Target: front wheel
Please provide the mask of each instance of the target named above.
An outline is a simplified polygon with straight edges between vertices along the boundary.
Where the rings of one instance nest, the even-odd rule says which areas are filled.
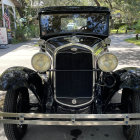
[[[27,89],[26,88],[23,88],[19,89],[15,91],[16,90],[11,90],[7,91],[4,104],[4,112],[19,113],[25,113],[29,111],[29,94]],[[8,140],[21,140],[26,132],[27,128],[27,125],[13,124],[4,124],[4,128],[5,134]]]
[[[125,113],[140,113],[140,93],[131,91],[132,90],[124,89],[122,93],[122,102],[121,100],[122,106],[122,112]],[[131,125],[127,126],[123,126],[123,132],[124,134],[127,139],[128,140],[140,140],[140,125]]]

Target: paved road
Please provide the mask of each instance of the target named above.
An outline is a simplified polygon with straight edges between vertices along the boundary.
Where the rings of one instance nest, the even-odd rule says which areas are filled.
[[[125,139],[122,132],[122,127],[120,126],[114,126],[86,127],[69,127],[63,126],[65,127],[55,126],[49,126],[51,127],[45,126],[31,126],[28,128],[28,132],[25,137],[24,140],[47,140],[45,139],[54,140],[91,140],[95,139],[102,140],[125,140]],[[0,73],[1,73],[7,68],[11,66],[15,66],[20,65],[28,67],[32,68],[31,67],[30,60],[33,54],[37,52],[38,48],[34,45],[36,42],[36,40],[32,40],[32,42],[23,43],[23,44],[14,45],[10,45],[8,49],[0,49]],[[110,48],[109,46],[110,51],[117,55],[119,60],[119,64],[118,68],[120,68],[126,66],[136,66],[140,67],[140,47],[132,44],[131,43],[127,43],[122,40],[126,39],[134,35],[113,35],[111,36],[112,42]],[[0,140],[6,140],[6,138],[3,131],[2,124],[0,124]],[[2,91],[1,93],[0,95],[2,95]],[[119,93],[118,95],[115,95],[118,97]]]
[[[112,52],[117,56],[119,61],[119,65],[117,69],[120,68],[124,67],[128,67],[133,66],[140,67],[140,46],[134,45],[135,44],[125,42],[124,39],[134,36],[136,35],[112,35],[111,37],[112,41],[111,46],[109,48],[110,52]]]
[[[16,45],[8,45],[8,49],[6,46],[7,49],[0,49],[0,74],[6,69],[13,66],[23,66],[31,68],[31,57],[37,52],[38,52],[39,49],[40,48],[35,45],[37,41],[38,40],[34,39],[32,41],[25,43],[20,43]]]

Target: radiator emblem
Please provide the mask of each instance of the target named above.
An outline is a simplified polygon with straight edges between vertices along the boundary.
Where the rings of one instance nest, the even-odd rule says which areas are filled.
[[[78,103],[77,102],[76,99],[73,99],[72,101],[72,105],[73,103],[74,105]]]
[[[75,52],[79,49],[75,48],[71,48],[72,49],[70,50]]]

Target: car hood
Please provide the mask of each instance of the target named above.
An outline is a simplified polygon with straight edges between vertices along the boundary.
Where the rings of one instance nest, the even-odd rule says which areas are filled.
[[[88,36],[77,35],[75,36],[67,36],[55,37],[48,40],[47,39],[47,43],[52,45],[56,48],[70,43],[74,43],[72,44],[79,43],[85,45],[87,45],[91,47],[92,47],[96,44],[102,41],[102,39],[96,37]]]

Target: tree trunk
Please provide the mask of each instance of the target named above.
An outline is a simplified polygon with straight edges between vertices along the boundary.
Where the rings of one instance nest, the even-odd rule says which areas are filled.
[[[98,0],[94,0],[97,6],[100,7],[100,2],[99,4]]]
[[[27,5],[25,0],[21,0],[20,2],[17,0],[12,0],[12,1],[16,6],[16,8],[21,18],[24,17],[25,11],[24,13],[25,7]]]
[[[136,40],[140,39],[138,38],[138,34],[136,34]]]
[[[21,18],[25,17],[24,16],[24,12],[22,8],[18,7],[17,6],[17,10]]]
[[[111,10],[112,8],[113,10],[113,7],[110,0],[108,0],[108,2]]]
[[[128,32],[126,28],[125,34],[129,33]]]

